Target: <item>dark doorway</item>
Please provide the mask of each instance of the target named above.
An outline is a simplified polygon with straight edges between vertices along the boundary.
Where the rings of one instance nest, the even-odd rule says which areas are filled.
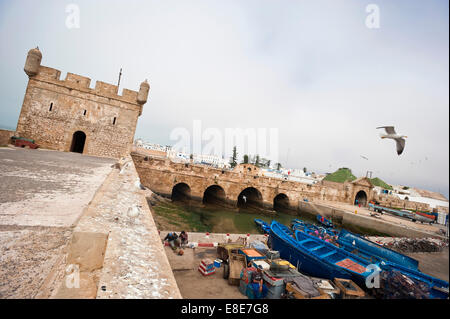
[[[251,187],[244,189],[240,194],[239,193],[237,206],[240,208],[246,209],[259,210],[263,208],[263,202],[261,193],[255,188]]]
[[[367,202],[367,196],[365,192],[361,190],[356,195],[354,204],[356,205],[360,204],[362,206],[366,206]]]
[[[172,201],[182,202],[187,203],[190,201],[191,197],[191,190],[189,186],[187,184],[183,183],[179,183],[174,186],[172,190],[172,194],[171,197]]]
[[[278,212],[286,212],[290,209],[289,200],[288,196],[283,193],[280,193],[274,198],[273,203],[273,209]]]
[[[70,151],[72,152],[83,153],[86,138],[86,134],[84,132],[80,131],[76,131],[73,135],[73,137]]]
[[[225,197],[225,192],[222,187],[221,187],[217,185],[212,185],[207,188],[204,193],[203,198],[203,203],[206,204],[218,206],[224,206],[226,198]]]

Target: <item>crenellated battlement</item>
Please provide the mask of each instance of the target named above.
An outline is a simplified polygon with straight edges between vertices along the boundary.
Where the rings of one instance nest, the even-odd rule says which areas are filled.
[[[32,79],[53,83],[62,86],[105,97],[119,100],[134,104],[139,104],[137,100],[138,92],[133,90],[125,89],[122,90],[122,95],[118,95],[118,86],[101,81],[96,81],[94,89],[90,88],[91,79],[87,77],[72,73],[67,73],[65,80],[60,79],[61,75],[61,71],[59,70],[41,65],[37,74]]]
[[[42,54],[38,47],[28,52],[24,67],[24,72],[29,78],[16,131],[18,136],[35,140],[40,147],[55,150],[77,152],[90,155],[117,158],[127,155],[132,144],[138,119],[143,110],[143,105],[147,102],[150,86],[146,79],[141,83],[137,91],[123,89],[120,96],[119,86],[101,81],[93,81],[88,77],[68,72],[63,78],[60,70],[41,65]]]

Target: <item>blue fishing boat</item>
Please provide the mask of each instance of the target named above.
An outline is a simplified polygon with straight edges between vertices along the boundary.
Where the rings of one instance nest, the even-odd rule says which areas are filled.
[[[337,236],[339,232],[336,230],[332,228],[327,228],[308,223],[298,219],[293,219],[291,222],[291,226],[292,230],[300,230],[309,233],[313,232],[316,233],[316,232],[322,237],[326,234],[330,236]]]
[[[332,222],[328,220],[324,217],[318,214],[317,216],[316,214],[316,218],[319,223],[326,227],[333,227],[333,226]]]
[[[414,270],[418,270],[418,261],[412,258],[387,248],[377,244],[362,237],[358,235],[345,230],[341,230],[339,234],[337,239],[337,243],[343,248],[348,251],[355,253],[364,258],[371,260],[380,261],[382,260],[391,262]]]
[[[297,266],[299,270],[311,276],[329,279],[340,278],[344,278],[352,280],[362,287],[364,287],[366,282],[366,278],[374,272],[367,269],[371,263],[383,271],[390,271],[395,270],[412,279],[420,281],[427,284],[430,288],[430,298],[448,298],[448,292],[449,286],[447,282],[423,273],[418,270],[413,269],[388,261],[384,261],[373,263],[334,245],[326,242],[316,237],[309,235],[302,231],[296,230],[295,234],[287,227],[275,221],[270,225],[270,238],[272,245],[272,249],[279,251],[282,258],[287,260],[292,264]]]
[[[364,285],[367,277],[374,272],[366,268],[371,263],[345,250],[299,230],[295,231],[295,236],[289,228],[275,221],[273,221],[270,227],[270,232],[272,249],[279,251],[281,257],[297,267],[300,271],[312,276],[326,279],[343,278],[350,279],[360,285]]]
[[[268,234],[270,231],[270,225],[263,221],[263,220],[255,218],[254,221],[259,228],[260,228],[263,233]]]

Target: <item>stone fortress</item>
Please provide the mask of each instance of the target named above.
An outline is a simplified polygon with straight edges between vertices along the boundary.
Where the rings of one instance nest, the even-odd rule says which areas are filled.
[[[96,82],[94,89],[90,88],[91,79],[72,73],[67,73],[65,80],[60,80],[61,71],[41,65],[42,53],[37,48],[29,50],[24,69],[29,79],[22,107],[17,126],[16,135],[25,138],[34,139],[36,144],[43,148],[56,150],[77,152],[89,155],[118,158],[128,153],[133,141],[138,118],[142,114],[143,106],[147,100],[150,85],[146,81],[141,83],[139,92],[123,89],[122,95],[118,95],[118,86],[99,81]]]

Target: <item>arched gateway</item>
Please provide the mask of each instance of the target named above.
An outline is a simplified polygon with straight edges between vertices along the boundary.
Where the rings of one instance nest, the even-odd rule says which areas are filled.
[[[86,139],[86,135],[84,132],[80,131],[76,131],[73,135],[70,151],[72,152],[83,153]]]

